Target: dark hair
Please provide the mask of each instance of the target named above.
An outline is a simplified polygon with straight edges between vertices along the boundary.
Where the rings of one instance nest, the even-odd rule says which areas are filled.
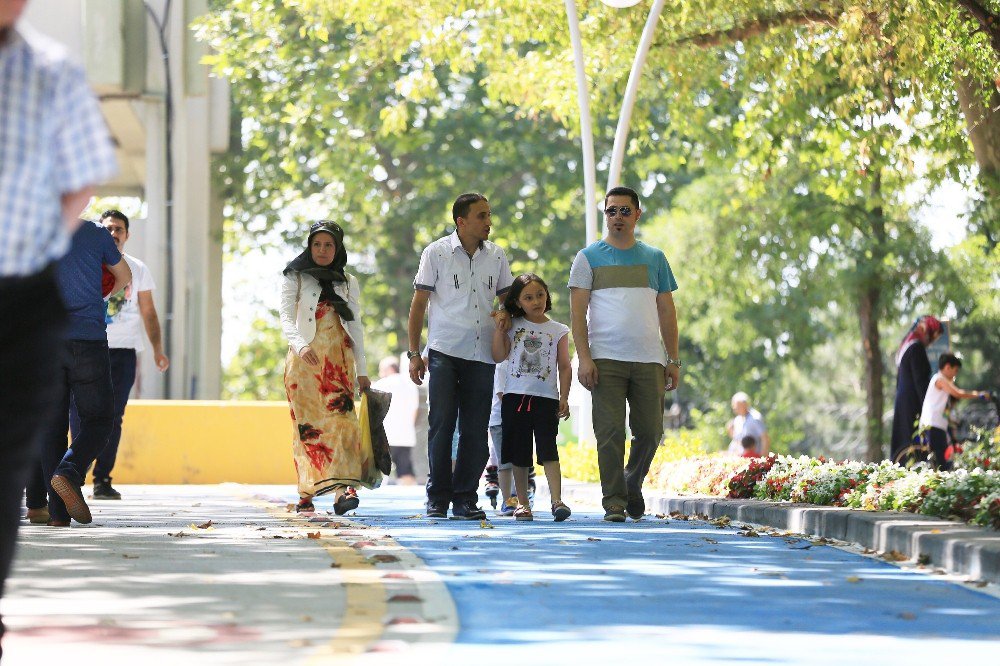
[[[116,209],[110,209],[105,211],[101,214],[100,219],[102,221],[110,217],[120,220],[124,224],[126,231],[129,231],[129,219],[120,211]]]
[[[753,436],[745,436],[741,439],[741,443],[744,449],[751,449],[756,447],[756,440]]]
[[[963,366],[960,358],[954,354],[949,352],[946,352],[941,354],[938,360],[938,367],[942,368],[945,366],[949,366],[961,368]]]
[[[481,201],[488,202],[488,200],[484,195],[473,192],[460,195],[455,201],[452,208],[453,221],[457,223],[457,219],[466,217],[472,204]]]
[[[552,310],[551,294],[547,284],[536,274],[532,273],[520,274],[515,278],[504,299],[504,308],[510,313],[512,317],[523,317],[525,313],[518,303],[522,290],[532,282],[537,282],[545,289],[546,295],[546,306],[544,312]]]
[[[610,196],[629,196],[633,202],[636,209],[641,209],[639,198],[637,192],[630,188],[622,186],[618,186],[609,190],[606,195],[604,201],[605,206],[607,206],[607,201]]]

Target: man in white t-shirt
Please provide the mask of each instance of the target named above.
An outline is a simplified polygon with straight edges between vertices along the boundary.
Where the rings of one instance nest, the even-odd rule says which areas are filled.
[[[748,437],[754,441],[753,452],[756,456],[765,457],[770,454],[770,439],[763,416],[758,410],[751,408],[750,399],[747,393],[740,391],[733,395],[730,403],[735,417],[727,423],[727,431],[731,439],[728,449],[729,454],[735,456],[742,456],[746,454],[743,442]]]
[[[111,476],[116,460],[125,408],[136,377],[137,353],[145,349],[144,338],[148,336],[153,350],[156,367],[162,372],[168,368],[169,360],[163,352],[160,326],[152,295],[155,285],[148,268],[142,261],[124,252],[124,247],[129,237],[129,220],[121,211],[111,209],[104,212],[99,221],[110,233],[132,272],[132,281],[121,291],[110,296],[107,302],[106,322],[113,390],[114,410],[113,429],[107,445],[96,460],[93,472],[93,499],[98,500],[119,500],[122,495],[111,486]],[[71,401],[71,428],[75,432],[80,425],[75,406]]]
[[[679,386],[681,362],[678,357],[678,326],[672,294],[678,286],[664,252],[637,239],[634,232],[642,212],[637,192],[624,186],[608,190],[605,200],[606,236],[577,253],[570,270],[572,333],[579,360],[578,377],[582,386],[591,392],[605,520],[622,523],[627,516],[640,520],[646,509],[640,489],[662,436],[664,390],[674,390]],[[624,462],[626,401],[630,410],[629,423],[633,438],[627,466]]]
[[[406,375],[400,374],[400,361],[395,357],[385,357],[379,364],[379,378],[371,387],[392,394],[389,410],[384,420],[384,425],[398,481],[405,486],[415,484],[412,456],[413,449],[416,443],[416,423],[419,406],[419,390]]]
[[[924,400],[919,420],[919,430],[923,432],[934,454],[934,465],[939,469],[948,470],[952,469],[951,452],[948,440],[948,420],[949,398],[962,399],[989,398],[989,391],[967,391],[960,388],[954,383],[962,364],[961,360],[954,354],[947,352],[940,355],[938,363],[939,370],[931,377]]]

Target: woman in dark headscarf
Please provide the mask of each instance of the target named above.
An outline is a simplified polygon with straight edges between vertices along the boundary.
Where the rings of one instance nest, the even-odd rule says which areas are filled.
[[[293,424],[293,458],[298,476],[299,512],[314,511],[313,496],[335,492],[334,512],[340,515],[359,506],[356,486],[375,487],[381,478],[370,455],[362,452],[359,422],[355,409],[355,394],[371,386],[366,371],[363,332],[360,321],[359,285],[357,279],[344,271],[347,260],[343,229],[334,222],[320,221],[310,227],[305,250],[284,268],[281,296],[281,324],[289,343],[285,374],[285,383]]]
[[[918,318],[903,339],[896,356],[897,378],[890,458],[895,461],[898,454],[916,441],[915,434],[920,413],[931,375],[931,370],[926,348],[939,338],[942,332],[941,322],[932,316],[925,315]]]

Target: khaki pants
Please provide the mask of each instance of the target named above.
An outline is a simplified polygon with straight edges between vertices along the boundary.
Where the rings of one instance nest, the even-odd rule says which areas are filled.
[[[665,382],[664,368],[661,364],[595,359],[598,372],[598,382],[592,392],[593,420],[596,439],[604,508],[625,507],[629,496],[640,495],[642,484],[663,434],[663,413]],[[629,425],[633,438],[628,464],[624,463],[625,442],[626,400],[629,406]]]

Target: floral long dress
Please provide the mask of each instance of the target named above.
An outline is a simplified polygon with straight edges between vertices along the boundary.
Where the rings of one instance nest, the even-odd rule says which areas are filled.
[[[316,310],[316,335],[309,345],[321,361],[318,367],[310,366],[291,348],[287,354],[284,380],[291,411],[293,438],[293,458],[298,478],[298,492],[303,497],[320,495],[353,486],[372,487],[371,480],[374,462],[361,455],[361,433],[354,400],[356,381],[355,363],[351,341],[336,311],[325,301],[319,301]]]

